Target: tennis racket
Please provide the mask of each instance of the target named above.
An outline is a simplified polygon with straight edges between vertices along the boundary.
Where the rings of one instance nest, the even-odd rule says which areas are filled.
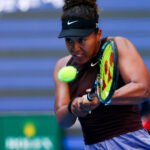
[[[97,69],[96,78],[92,88],[91,92],[87,94],[87,99],[90,101],[92,101],[94,97],[97,97],[100,101],[106,105],[108,105],[111,101],[111,99],[113,95],[117,85],[118,76],[119,72],[118,65],[118,52],[117,47],[114,41],[112,40],[107,40],[103,45],[100,51],[98,62]]]

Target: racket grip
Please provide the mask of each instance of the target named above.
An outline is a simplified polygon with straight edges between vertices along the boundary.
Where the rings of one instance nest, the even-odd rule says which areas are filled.
[[[87,99],[90,101],[92,101],[94,97],[98,97],[96,93],[88,93],[87,95]]]

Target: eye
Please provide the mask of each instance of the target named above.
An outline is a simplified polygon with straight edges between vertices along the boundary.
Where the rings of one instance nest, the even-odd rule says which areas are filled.
[[[86,39],[84,38],[80,38],[79,37],[78,42],[81,44],[85,43]]]
[[[71,44],[73,41],[69,38],[65,38],[66,43]]]

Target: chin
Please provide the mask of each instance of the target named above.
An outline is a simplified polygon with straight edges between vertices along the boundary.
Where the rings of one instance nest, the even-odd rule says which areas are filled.
[[[88,62],[88,60],[76,60],[76,62],[80,64],[84,64]]]
[[[79,64],[84,64],[88,62],[90,60],[85,57],[74,57],[75,62],[77,62]]]

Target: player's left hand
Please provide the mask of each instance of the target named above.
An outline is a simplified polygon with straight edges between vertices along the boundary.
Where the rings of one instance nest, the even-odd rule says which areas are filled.
[[[83,100],[81,105],[81,109],[85,110],[86,111],[90,111],[96,108],[100,105],[100,102],[97,97],[94,97],[92,101],[89,101],[87,98],[87,94],[86,94],[82,96]],[[86,92],[88,93],[92,90],[89,89],[87,89]]]

